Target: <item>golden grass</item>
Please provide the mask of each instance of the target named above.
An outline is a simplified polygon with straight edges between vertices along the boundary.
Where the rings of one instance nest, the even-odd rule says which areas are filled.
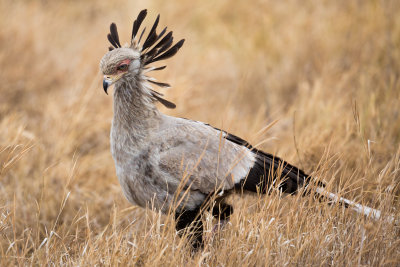
[[[122,40],[128,41],[132,20],[142,8],[148,8],[150,19],[161,13],[161,25],[168,25],[177,38],[187,38],[184,47],[168,64],[168,68],[157,76],[173,85],[166,97],[178,104],[176,111],[162,110],[169,114],[205,121],[241,136],[255,144],[265,141],[260,147],[286,159],[325,180],[332,191],[399,217],[400,145],[400,1],[218,1],[159,1],[126,2],[117,0],[104,2],[32,1],[0,0],[0,36],[0,265],[133,265],[146,266],[169,265],[251,266],[318,265],[349,266],[353,265],[392,266],[400,264],[399,227],[382,220],[375,222],[344,209],[298,196],[281,198],[275,191],[269,196],[233,197],[235,212],[230,224],[215,236],[210,236],[203,252],[191,255],[185,242],[175,234],[172,217],[131,206],[124,198],[118,183],[109,149],[109,131],[112,114],[112,97],[103,94],[98,62],[109,46],[105,37],[111,21],[117,22]],[[266,133],[256,133],[276,118],[280,121]],[[211,219],[206,217],[208,232],[212,227]]]

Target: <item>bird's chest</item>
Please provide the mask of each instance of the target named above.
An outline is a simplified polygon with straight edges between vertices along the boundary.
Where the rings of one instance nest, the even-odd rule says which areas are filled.
[[[115,162],[116,172],[119,181],[126,197],[131,203],[136,204],[143,207],[151,205],[156,207],[161,206],[165,203],[169,195],[166,190],[167,186],[159,170],[158,148],[144,143],[139,146],[133,146],[123,142],[121,143],[115,143],[111,142],[111,148],[113,157]]]
[[[130,136],[123,133],[119,132],[112,128],[111,135],[111,152],[114,159],[118,177],[123,176],[129,176],[133,179],[135,179],[139,176],[143,177],[144,175],[152,177],[154,168],[158,165],[157,160],[157,148],[150,145],[150,143],[143,140],[137,140],[134,136]]]

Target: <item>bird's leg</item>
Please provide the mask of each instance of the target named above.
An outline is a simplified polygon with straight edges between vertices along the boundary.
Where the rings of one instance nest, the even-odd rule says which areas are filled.
[[[214,218],[222,220],[229,220],[230,215],[233,213],[233,207],[225,202],[220,201],[215,204],[215,205],[212,209],[212,214]]]
[[[219,201],[221,202],[217,202],[215,206],[213,207],[212,212],[213,217],[217,219],[218,221],[218,223],[214,225],[213,229],[213,233],[217,231],[218,229],[222,229],[227,223],[228,222],[230,217],[233,212],[233,208],[231,205],[224,203],[226,202]]]
[[[188,230],[188,236],[191,242],[193,249],[196,250],[204,246],[203,239],[203,224],[200,212],[200,208],[193,210],[184,210],[180,211],[175,214],[176,225],[176,229],[181,237],[184,232],[184,228]]]

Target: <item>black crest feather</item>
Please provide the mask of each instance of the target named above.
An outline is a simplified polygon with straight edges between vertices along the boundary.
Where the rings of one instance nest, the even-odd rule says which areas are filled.
[[[156,55],[161,53],[167,49],[172,45],[173,39],[172,35],[172,31],[171,31],[159,42],[149,51],[143,55],[143,57],[147,57],[148,60],[150,60],[156,56]]]
[[[162,54],[157,57],[156,57],[151,61],[154,62],[166,59],[171,57],[175,55],[182,46],[185,40],[183,39],[182,39],[171,48],[169,50]]]
[[[166,100],[159,96],[155,94],[154,93],[153,97],[166,107],[170,109],[172,109],[176,108],[176,105],[173,103],[167,100]]]
[[[151,71],[156,71],[165,69],[166,67],[166,65],[162,66],[152,69],[154,70]]]
[[[158,82],[150,80],[147,80],[150,82],[158,86],[163,87],[169,87],[171,86],[167,83]]]
[[[138,14],[137,18],[133,21],[131,40],[131,48],[141,50],[140,61],[143,69],[149,69],[148,65],[151,63],[167,59],[175,55],[182,46],[184,42],[184,38],[175,44],[173,44],[173,32],[171,31],[166,34],[167,30],[167,26],[157,35],[157,29],[160,19],[160,15],[158,15],[144,41],[143,45],[140,47],[140,43],[145,32],[146,28],[143,29],[138,39],[137,40],[138,33],[143,22],[147,15],[147,10],[145,9]],[[108,47],[110,51],[116,48],[121,48],[119,37],[116,24],[113,22],[110,26],[110,32],[107,37],[112,46]],[[168,108],[176,108],[175,104],[162,98],[163,95],[151,89],[151,94],[154,100],[159,102]],[[169,83],[158,82],[150,80],[146,81],[161,87],[170,87]],[[160,66],[162,67],[152,68],[148,71],[156,71],[164,69],[167,66]]]
[[[157,41],[165,34],[165,33],[167,29],[167,27],[165,27],[160,33],[161,34],[158,34],[156,42]]]
[[[118,48],[118,46],[115,41],[112,37],[110,33],[107,35],[107,37],[108,39],[111,44],[116,48]]]
[[[153,45],[157,40],[157,36],[156,29],[158,25],[159,21],[160,15],[158,15],[150,31],[148,36],[145,41],[142,49],[144,50],[149,47]]]
[[[119,37],[116,24],[114,23],[113,22],[110,26],[110,32],[111,36],[114,41],[118,46],[119,47],[121,47],[120,40],[119,42]]]
[[[138,43],[140,43],[143,36],[145,32],[146,28],[145,26],[144,29],[143,29],[139,38]]]
[[[137,18],[134,22],[133,24],[131,40],[133,40],[137,34],[138,31],[141,25],[147,14],[147,10],[145,9],[139,13],[139,14]]]

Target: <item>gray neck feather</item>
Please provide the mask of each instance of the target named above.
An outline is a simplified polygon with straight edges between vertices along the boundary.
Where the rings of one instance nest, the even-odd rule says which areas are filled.
[[[150,91],[144,86],[143,80],[137,77],[124,77],[123,80],[115,85],[114,98],[114,109],[113,126],[114,130],[123,135],[128,135],[129,138],[136,143],[143,141],[149,136],[151,129],[157,126],[159,122],[160,114],[153,102],[153,101],[150,95]]]

